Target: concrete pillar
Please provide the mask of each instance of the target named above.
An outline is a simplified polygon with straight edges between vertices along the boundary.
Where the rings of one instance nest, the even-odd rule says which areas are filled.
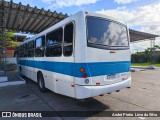
[[[150,38],[150,46],[151,50],[150,55],[150,68],[154,68],[154,49],[153,49],[155,45],[155,38]]]

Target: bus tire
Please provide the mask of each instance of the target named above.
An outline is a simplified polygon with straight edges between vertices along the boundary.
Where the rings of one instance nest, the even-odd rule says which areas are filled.
[[[22,76],[22,67],[20,65],[19,70],[19,75]]]
[[[46,92],[45,84],[43,75],[41,74],[43,73],[39,73],[37,78],[38,82],[38,86],[41,92]]]

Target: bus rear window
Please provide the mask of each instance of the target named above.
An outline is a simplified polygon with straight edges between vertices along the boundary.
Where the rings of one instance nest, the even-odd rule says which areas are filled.
[[[107,49],[114,48],[125,48],[129,46],[128,38],[127,34],[127,30],[126,26],[117,22],[111,21],[110,21],[106,19],[95,17],[87,17],[87,32],[88,46],[92,47],[107,48]]]

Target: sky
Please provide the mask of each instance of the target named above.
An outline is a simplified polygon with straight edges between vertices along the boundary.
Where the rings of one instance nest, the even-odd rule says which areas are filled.
[[[14,3],[18,3],[20,2],[25,5],[29,4],[32,7],[36,6],[39,8],[43,8],[46,10],[50,9],[51,11],[55,11],[55,9],[58,13],[62,12],[64,14],[72,15],[79,11],[85,11],[94,12],[110,16],[115,18],[121,21],[124,21],[128,26],[128,27],[132,29],[141,31],[155,34],[160,35],[160,0],[13,0]],[[150,44],[149,40],[148,42],[144,42],[134,43],[131,44],[131,51],[134,52],[138,51],[142,51],[150,45]],[[160,38],[156,38],[156,44],[160,46]],[[7,0],[5,1],[9,1],[11,0]]]

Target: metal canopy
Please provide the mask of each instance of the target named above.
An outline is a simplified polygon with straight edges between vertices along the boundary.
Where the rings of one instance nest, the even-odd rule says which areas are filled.
[[[0,2],[0,7],[3,7],[4,11],[5,12],[4,17],[6,20],[6,29],[9,30],[13,30],[17,32],[35,33],[33,34],[35,34],[40,32],[51,26],[60,21],[64,19],[69,16],[67,14],[63,15],[62,13],[57,13],[56,11],[52,12],[49,10],[47,11],[42,8],[43,9],[39,9],[35,6],[34,8],[29,6],[29,4],[26,6],[21,4],[21,1],[19,4],[13,3],[13,1],[12,0],[9,2],[2,0]]]
[[[3,15],[6,21],[6,25],[5,26],[7,30],[13,30],[16,32],[21,32],[37,34],[55,24],[60,21],[64,19],[69,16],[67,14],[63,15],[62,13],[57,13],[56,11],[52,12],[49,10],[47,11],[42,8],[43,9],[39,9],[35,6],[34,8],[29,6],[29,4],[26,6],[21,4],[21,2],[17,4],[12,2],[12,0],[9,2],[2,0],[0,2],[0,7],[3,8],[5,14]],[[141,40],[154,38],[159,36],[157,35],[155,35],[138,31],[136,31],[131,29],[129,30],[131,41],[132,42],[138,41]]]
[[[148,33],[137,31],[130,29],[129,28],[130,40],[132,42],[136,42],[141,40],[150,39],[156,39],[154,38],[158,37],[160,36]]]

